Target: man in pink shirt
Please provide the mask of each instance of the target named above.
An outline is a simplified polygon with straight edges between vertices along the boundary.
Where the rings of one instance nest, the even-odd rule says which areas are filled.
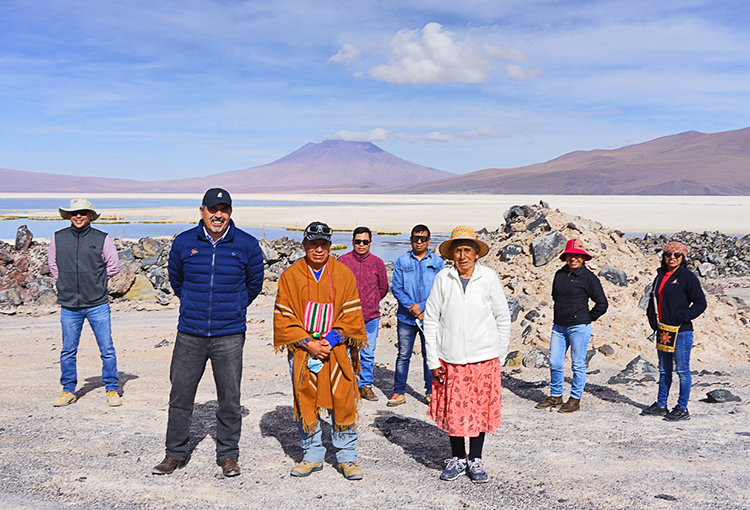
[[[110,406],[121,406],[116,356],[111,335],[111,324],[107,280],[119,272],[119,261],[117,252],[108,234],[91,227],[90,223],[100,217],[87,199],[72,199],[69,208],[59,207],[60,216],[71,221],[71,226],[56,232],[51,239],[48,254],[48,265],[52,274],[56,279],[58,302],[61,306],[62,346],[60,358],[62,393],[52,404],[56,407],[68,406],[76,401],[75,391],[77,383],[77,351],[84,320],[88,320],[96,338],[102,361],[102,378],[107,394],[107,401]]]
[[[388,292],[388,281],[385,266],[382,259],[370,253],[372,237],[370,229],[366,227],[357,227],[353,232],[352,251],[342,256],[338,260],[346,265],[351,270],[355,277],[365,323],[368,345],[360,350],[361,370],[359,380],[360,395],[364,399],[374,401],[379,399],[372,390],[373,380],[374,354],[379,327],[380,312],[379,308],[380,302]]]

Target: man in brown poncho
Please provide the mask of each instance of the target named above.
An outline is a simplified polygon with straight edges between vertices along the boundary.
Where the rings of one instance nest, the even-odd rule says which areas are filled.
[[[357,456],[356,443],[358,436],[356,428],[357,406],[360,397],[356,380],[359,369],[359,348],[366,343],[366,332],[355,277],[345,265],[329,257],[332,231],[325,223],[313,222],[305,230],[303,242],[306,257],[297,261],[281,274],[274,310],[274,342],[276,350],[287,349],[293,386],[295,418],[298,424],[304,458],[291,472],[291,476],[307,476],[322,469],[326,450],[322,443],[319,414],[323,409],[328,410],[333,424],[332,443],[337,450],[338,468],[348,480],[362,480],[363,473],[355,463]]]

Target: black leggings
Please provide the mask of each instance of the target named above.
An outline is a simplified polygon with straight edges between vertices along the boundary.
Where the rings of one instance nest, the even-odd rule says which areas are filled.
[[[476,437],[469,437],[469,454],[468,459],[482,459],[482,450],[485,437],[485,433],[483,432]],[[460,459],[467,458],[465,446],[465,437],[449,436],[452,453],[452,457],[456,457]]]

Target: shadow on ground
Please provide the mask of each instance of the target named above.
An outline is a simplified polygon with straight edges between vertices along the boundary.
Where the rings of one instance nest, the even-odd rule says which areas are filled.
[[[543,401],[548,395],[548,391],[541,391],[540,388],[546,388],[550,385],[546,380],[529,382],[516,378],[507,373],[503,373],[502,378],[502,383],[503,389],[509,390],[518,396],[531,402],[536,403]],[[636,402],[613,389],[613,388],[596,384],[586,383],[583,391],[603,400],[609,402],[629,405],[643,410],[647,405]],[[571,378],[565,378],[567,383],[571,382]]]
[[[287,456],[297,463],[301,462],[303,458],[303,451],[300,445],[300,440],[297,423],[294,419],[293,406],[277,406],[275,410],[265,413],[262,417],[260,423],[260,429],[263,437],[274,437],[279,443]],[[325,461],[335,467],[338,463],[335,456],[335,449],[331,442],[331,434],[332,428],[326,418],[321,418],[321,422],[323,444],[326,449]]]
[[[375,364],[373,370],[374,386],[378,387],[389,399],[393,392],[393,385],[395,372],[380,364]],[[425,398],[424,391],[420,386],[420,391],[414,390],[411,386],[407,384],[406,389],[406,393],[410,395],[420,402],[424,402]],[[413,356],[412,362],[410,365],[410,371],[416,361],[417,362],[421,373],[422,369],[422,358],[420,353],[418,356]]]
[[[84,385],[82,386],[75,392],[77,399],[81,399],[85,395],[94,390],[106,386],[102,381],[101,376],[94,376],[86,379]],[[139,377],[136,375],[123,372],[118,372],[119,376],[119,384],[118,393],[123,394],[126,383]]]
[[[444,459],[450,456],[450,446],[447,434],[432,424],[416,419],[397,415],[388,411],[378,411],[378,415],[371,426],[376,434],[381,435],[390,442],[402,448],[404,453],[429,469],[442,470],[444,466]]]
[[[190,440],[188,444],[187,459],[185,464],[189,463],[191,455],[197,446],[204,439],[209,436],[216,442],[216,413],[218,410],[218,403],[215,399],[202,404],[195,404],[192,417],[190,432]],[[242,405],[240,409],[243,418],[249,415],[249,411]]]

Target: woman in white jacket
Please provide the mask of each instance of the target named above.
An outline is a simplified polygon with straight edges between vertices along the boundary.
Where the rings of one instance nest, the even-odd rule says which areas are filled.
[[[477,259],[487,254],[489,247],[477,238],[473,229],[464,226],[453,229],[450,239],[440,245],[441,256],[454,260],[454,266],[439,271],[426,304],[424,324],[426,342],[425,346],[428,368],[433,372],[433,396],[427,415],[449,434],[452,454],[440,478],[444,480],[455,480],[466,471],[472,482],[479,483],[489,481],[481,459],[485,432],[492,432],[500,424],[501,404],[501,366],[508,349],[511,319],[502,285],[495,271],[475,263]],[[465,437],[469,437],[469,456],[466,455]]]

